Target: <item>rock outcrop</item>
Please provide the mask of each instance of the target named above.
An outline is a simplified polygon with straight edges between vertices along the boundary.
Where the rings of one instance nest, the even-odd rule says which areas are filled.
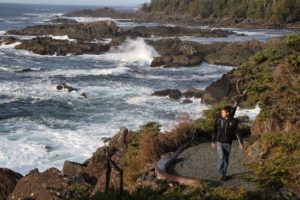
[[[182,94],[180,90],[176,89],[167,89],[165,90],[157,91],[152,94],[152,96],[158,96],[162,97],[164,96],[168,96],[172,99],[177,100],[181,98],[182,96]]]
[[[8,197],[13,191],[17,183],[22,177],[22,175],[13,171],[9,169],[4,168],[0,168],[0,200],[6,200]]]
[[[66,161],[62,171],[52,168],[40,173],[37,169],[32,171],[27,175],[19,180],[14,190],[9,196],[9,200],[21,200],[30,199],[47,200],[51,199],[55,200],[62,199],[72,199],[75,191],[78,187],[87,189],[87,195],[91,195],[99,192],[103,192],[104,190],[106,174],[106,148],[105,146],[98,148],[94,155],[82,164]],[[110,139],[108,153],[113,161],[119,165],[122,169],[122,159],[127,150],[129,142],[131,141],[132,133],[125,128],[121,128],[119,133]],[[119,188],[119,174],[114,170],[112,170],[110,187],[115,188]]]
[[[12,30],[7,32],[7,34],[20,35],[28,35],[37,36],[52,35],[57,36],[68,35],[69,38],[86,41],[90,41],[96,39],[106,38],[110,38],[116,35],[119,29],[116,24],[112,21],[101,21],[99,22],[95,22],[84,24],[82,23],[62,24],[40,25],[27,27],[21,30]]]
[[[151,45],[159,52],[160,56],[155,58],[152,62],[151,66],[154,67],[164,66],[165,67],[174,67],[193,66],[201,64],[203,62],[207,62],[210,64],[214,64],[232,66],[236,67],[245,62],[258,51],[263,47],[263,43],[256,40],[247,41],[243,42],[236,42],[230,43],[220,42],[209,44],[202,44],[194,42],[187,41],[183,41],[177,38],[173,39],[164,39],[156,41],[146,41]]]
[[[223,48],[216,52],[208,55],[205,58],[206,61],[211,64],[233,66],[238,66],[247,61],[249,58],[262,49],[263,43],[260,42],[256,40],[250,40],[252,41],[237,42],[229,43],[223,47]]]
[[[14,37],[8,36],[3,36],[5,37],[0,37],[0,45],[9,45],[20,41],[20,40]]]
[[[57,40],[47,37],[40,37],[29,40],[24,41],[20,44],[14,48],[19,49],[31,51],[37,54],[44,55],[53,55],[64,56],[68,54],[78,55],[85,54],[99,54],[108,51],[110,48],[110,46],[105,44],[86,43],[80,42],[72,42],[65,40]]]

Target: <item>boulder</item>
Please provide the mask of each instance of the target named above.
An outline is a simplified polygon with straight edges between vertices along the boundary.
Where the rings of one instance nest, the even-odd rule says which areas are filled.
[[[88,186],[86,183],[78,178],[76,179],[71,179],[63,175],[59,170],[54,168],[51,168],[41,173],[36,169],[31,171],[29,174],[20,179],[16,186],[14,190],[10,195],[8,199],[11,200],[24,200],[28,199],[49,200],[59,200],[65,198],[69,198],[72,194],[73,189],[74,191],[74,186],[79,185],[84,186]]]
[[[22,177],[22,175],[9,169],[4,168],[0,168],[0,200],[6,200],[8,197],[13,191],[17,183]]]
[[[175,67],[194,66],[202,63],[202,61],[203,61],[201,57],[193,56],[195,57],[190,57],[183,55],[179,55],[177,56],[168,56],[158,57],[154,58],[151,64],[151,67],[158,67],[162,66],[166,68]]]
[[[218,80],[214,82],[205,89],[204,93],[202,98],[204,103],[213,104],[215,104],[223,100],[227,100],[232,97],[238,96],[238,93],[236,89],[236,78],[233,78],[230,71],[230,73],[224,74],[221,79]]]
[[[202,98],[204,91],[202,90],[200,90],[192,87],[190,88],[185,92],[183,94],[184,97],[189,98],[193,98],[191,97],[198,98]]]
[[[158,96],[162,97],[164,96],[168,96],[172,99],[177,100],[181,98],[182,96],[182,94],[180,90],[176,89],[167,89],[165,90],[157,91],[152,94],[152,96]]]
[[[189,99],[184,99],[182,103],[184,104],[188,104],[193,103],[193,101]]]

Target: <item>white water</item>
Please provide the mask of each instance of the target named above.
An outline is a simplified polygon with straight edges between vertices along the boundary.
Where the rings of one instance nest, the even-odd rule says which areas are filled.
[[[104,58],[109,60],[118,61],[125,63],[130,63],[136,65],[150,65],[154,57],[160,56],[159,55],[154,48],[146,44],[146,43],[143,38],[138,38],[134,40],[128,38],[123,44],[115,48],[112,48],[110,52],[106,54],[104,54]]]

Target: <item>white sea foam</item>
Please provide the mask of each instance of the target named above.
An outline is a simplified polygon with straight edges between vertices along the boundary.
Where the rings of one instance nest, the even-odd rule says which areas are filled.
[[[89,23],[99,21],[115,21],[115,19],[107,17],[63,17],[65,18],[75,20],[78,22],[83,23]]]
[[[0,45],[0,49],[12,49],[16,46],[20,44],[21,44],[21,42],[17,42],[12,44],[6,45],[4,44]]]
[[[49,37],[56,40],[68,40],[70,42],[77,42],[77,40],[75,39],[68,38],[70,37],[67,35],[58,36],[50,35],[44,35],[41,37]]]
[[[159,55],[154,48],[150,46],[145,42],[143,38],[138,38],[134,40],[128,38],[123,44],[115,48],[112,48],[110,52],[105,54],[103,54],[104,59],[110,60],[119,61],[132,64],[141,65],[150,65],[154,57],[155,57]]]
[[[125,73],[130,69],[126,67],[116,67],[116,68],[98,69],[86,69],[88,70],[79,69],[61,70],[61,69],[49,71],[44,73],[41,73],[41,75],[54,76],[61,75],[67,77],[87,76],[90,75],[119,75]]]
[[[0,34],[0,36],[4,35],[6,32],[7,31],[2,31],[1,29]]]
[[[31,170],[38,167],[41,171],[54,166],[60,169],[62,168],[64,160],[81,161],[91,156],[92,152],[102,145],[100,141],[101,137],[96,134],[97,132],[103,130],[100,124],[87,124],[84,126],[76,128],[76,131],[65,129],[53,129],[47,126],[36,123],[26,119],[12,119],[2,123],[3,126],[14,126],[17,130],[13,133],[3,133],[0,135],[1,139],[0,148],[0,165],[4,166],[25,174]],[[62,120],[60,123],[70,123],[72,122]],[[52,119],[45,119],[50,123]],[[15,125],[17,124],[22,126]]]
[[[238,107],[236,112],[236,116],[249,116],[250,120],[253,121],[259,114],[261,110],[259,106],[257,105],[255,108],[251,109],[242,109],[239,107]]]

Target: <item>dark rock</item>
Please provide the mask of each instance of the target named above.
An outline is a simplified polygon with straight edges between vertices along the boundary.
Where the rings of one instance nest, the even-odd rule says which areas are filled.
[[[181,98],[182,96],[182,94],[180,90],[176,89],[167,89],[165,90],[157,91],[152,94],[152,96],[168,96],[172,99],[177,100]]]
[[[21,30],[12,30],[7,32],[6,34],[23,35],[35,35],[33,36],[51,35],[49,34],[56,36],[67,35],[71,38],[81,40],[89,40],[105,38],[110,38],[117,35],[118,31],[118,27],[116,25],[113,21],[103,21],[99,22],[94,22],[85,24],[81,23],[65,24],[40,25],[27,27]]]
[[[14,71],[17,73],[22,73],[26,72],[30,72],[34,71],[30,68],[22,68],[24,69],[16,70]]]
[[[17,42],[20,41],[20,40],[14,37],[8,36],[4,36],[6,37],[1,37],[0,40],[0,44],[5,45],[9,45]]]
[[[53,23],[57,23],[66,24],[70,24],[79,23],[75,20],[64,18],[55,18],[57,19],[53,19],[46,22],[50,23],[48,22]]]
[[[184,97],[189,98],[193,98],[191,97],[198,98],[202,98],[204,92],[203,90],[199,90],[195,88],[191,87],[193,88],[189,88],[186,92],[183,93]]]
[[[64,56],[68,54],[80,55],[81,54],[97,54],[105,52],[109,50],[109,45],[100,44],[88,43],[81,43],[71,42],[63,40],[55,40],[51,38],[45,37],[38,37],[40,38],[35,38],[31,40],[25,41],[15,47],[17,49],[19,49],[31,51],[37,54],[44,55],[53,55]]]
[[[249,116],[245,115],[246,116],[241,116],[237,117],[237,118],[240,124],[241,123],[245,123],[246,124],[251,122]]]
[[[151,67],[155,67],[164,66],[165,68],[170,67],[175,67],[192,66],[203,63],[202,62],[202,58],[198,57],[190,57],[183,55],[179,55],[177,56],[170,56],[158,57],[154,58],[154,59],[151,64]]]
[[[188,104],[193,103],[193,101],[189,99],[185,99],[185,101],[184,99],[182,103],[184,104]]]
[[[227,100],[231,97],[239,96],[238,95],[238,93],[236,89],[236,79],[232,77],[231,73],[230,73],[222,75],[222,78],[214,82],[209,86],[205,89],[203,96],[203,102],[206,103],[211,104],[215,104],[223,100]]]
[[[170,37],[188,36],[205,37],[225,37],[231,34],[232,34],[232,32],[226,31],[219,29],[213,29],[215,30],[207,29],[191,28],[180,26],[156,26],[152,27],[138,26],[140,27],[135,27],[131,29],[133,32],[137,32],[143,34],[141,35],[146,35],[149,37],[153,36]]]
[[[0,168],[0,199],[3,200],[7,199],[8,197],[13,191],[17,183],[22,177],[22,175],[13,171],[9,169],[4,168]]]
[[[73,88],[73,87],[66,84],[66,83],[62,83],[56,86],[57,91],[58,90],[61,90],[66,89],[68,92],[77,91],[79,90],[77,88]]]

